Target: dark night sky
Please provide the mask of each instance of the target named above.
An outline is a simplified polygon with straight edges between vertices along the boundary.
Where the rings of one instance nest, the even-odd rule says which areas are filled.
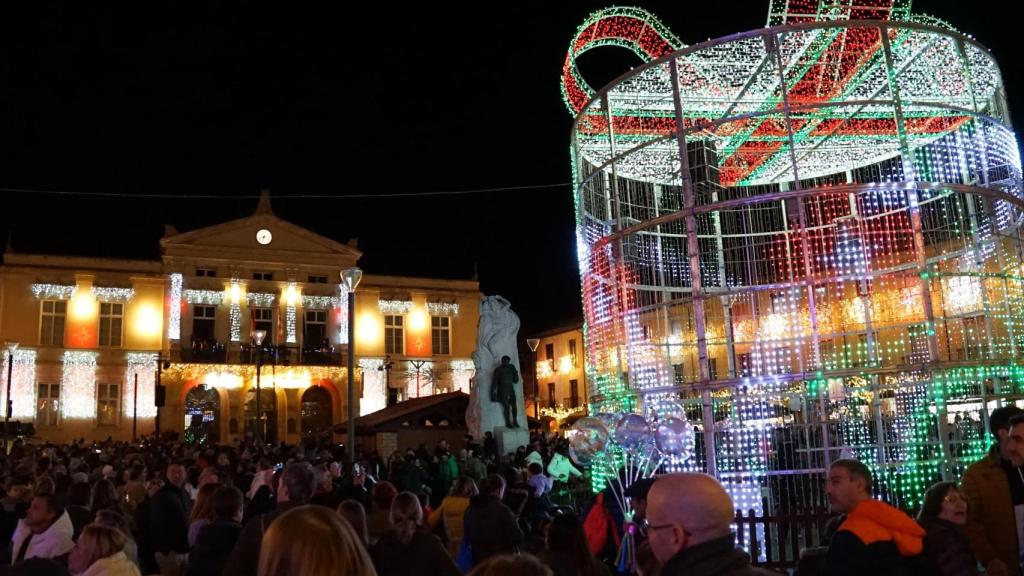
[[[363,7],[321,8],[328,3],[259,3],[210,1],[189,8],[178,2],[91,3],[8,2],[0,6],[0,187],[126,194],[215,194],[227,199],[82,198],[6,192],[0,215],[0,234],[12,233],[16,251],[155,258],[165,222],[184,231],[251,214],[256,200],[233,198],[271,188],[277,215],[339,241],[358,236],[368,272],[469,278],[478,263],[482,291],[509,297],[529,332],[561,324],[581,316],[570,187],[424,198],[288,199],[294,194],[368,194],[462,190],[569,182],[569,116],[559,96],[559,71],[570,38],[585,16],[609,2],[505,2],[462,8],[449,3],[366,2]],[[653,11],[687,44],[765,25],[768,0],[637,3]],[[1020,118],[1021,66],[1013,57],[1018,22],[983,9],[989,2],[916,0],[915,10],[944,18],[992,49],[1002,66],[1014,113]],[[583,56],[579,64],[591,84],[599,87],[640,62],[626,51],[607,48]]]

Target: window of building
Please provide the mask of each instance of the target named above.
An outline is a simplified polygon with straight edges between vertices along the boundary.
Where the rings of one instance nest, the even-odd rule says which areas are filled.
[[[193,305],[193,319],[192,336],[194,340],[201,341],[212,341],[216,339],[215,334],[216,307],[207,305]]]
[[[253,272],[253,280],[263,280],[268,281],[273,280],[273,272]]]
[[[317,283],[326,284],[329,278],[325,275],[308,275],[308,283]]]
[[[557,404],[556,401],[556,384],[553,382],[548,382],[548,404],[549,408],[555,408]]]
[[[577,408],[580,404],[579,388],[578,384],[578,380],[572,379],[570,382],[570,408]]]
[[[38,388],[36,426],[51,427],[59,425],[60,407],[60,385],[57,383],[39,383]]]
[[[116,426],[118,422],[118,418],[120,403],[120,384],[103,384],[101,383],[97,385],[97,424],[101,426]]]
[[[197,268],[194,274],[198,277],[216,277],[216,270],[208,268]]]
[[[63,301],[44,301],[42,304],[42,311],[40,345],[47,346],[63,346],[64,342],[64,331],[67,303]]]
[[[545,350],[546,360],[555,361],[554,348],[554,343],[549,343],[545,345]]]
[[[303,336],[303,344],[306,348],[315,349],[320,349],[327,348],[329,344],[327,336],[327,312],[323,310],[309,310],[305,312],[305,322]]]
[[[431,321],[432,323],[432,354],[437,355],[446,355],[450,354],[450,318],[446,316],[434,316]]]
[[[385,354],[404,354],[404,332],[403,325],[404,317],[400,315],[385,315]]]
[[[100,303],[100,310],[99,339],[99,346],[110,347],[120,347],[122,340],[123,312],[123,304],[119,303]]]
[[[578,367],[577,347],[577,343],[576,339],[569,339],[569,354],[572,359],[572,363],[573,367]]]
[[[252,308],[252,331],[261,330],[267,332],[263,342],[263,346],[269,346],[273,344],[274,333],[273,324],[273,314],[274,310],[271,308]]]

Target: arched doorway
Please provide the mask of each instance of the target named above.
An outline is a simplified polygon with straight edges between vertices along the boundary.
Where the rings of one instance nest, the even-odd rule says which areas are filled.
[[[256,388],[250,388],[246,393],[244,406],[245,432],[247,438],[254,438],[258,430],[262,431],[261,435],[264,442],[274,443],[278,442],[277,411],[277,398],[274,388],[262,388],[260,392],[260,407],[261,416],[259,425],[256,419]]]
[[[301,426],[303,438],[318,438],[323,434],[329,434],[333,423],[332,399],[330,394],[325,388],[318,386],[312,386],[304,392],[301,399]]]
[[[220,442],[219,432],[221,413],[221,404],[219,392],[214,388],[201,384],[194,387],[186,394],[184,411],[185,415],[184,438],[187,443]]]

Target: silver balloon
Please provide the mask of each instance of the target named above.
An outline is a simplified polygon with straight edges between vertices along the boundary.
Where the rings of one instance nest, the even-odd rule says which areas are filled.
[[[663,454],[674,456],[680,456],[687,459],[691,456],[694,448],[694,431],[688,421],[675,417],[669,417],[659,423],[655,433],[655,437],[658,448]]]
[[[631,413],[623,416],[617,425],[615,432],[615,440],[618,445],[625,449],[633,449],[639,446],[644,439],[650,436],[651,431],[649,425],[644,417],[640,415]]]
[[[609,437],[609,431],[602,421],[592,417],[584,417],[574,423],[568,437],[570,448],[570,456],[580,463],[585,464],[589,463],[595,455],[605,450]]]
[[[602,422],[610,433],[614,431],[618,422],[621,418],[621,414],[603,413],[598,413],[593,416]]]

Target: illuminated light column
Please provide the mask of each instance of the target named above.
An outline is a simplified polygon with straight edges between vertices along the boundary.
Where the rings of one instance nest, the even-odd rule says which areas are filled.
[[[243,284],[237,279],[232,279],[226,289],[226,298],[229,303],[230,333],[230,342],[241,342],[241,315],[240,306],[245,296]]]
[[[170,290],[169,307],[168,339],[172,340],[180,340],[180,334],[182,299],[183,275],[179,273],[172,273],[170,277],[171,286]]]
[[[35,375],[36,365],[36,351],[22,348],[15,349],[13,367],[9,365],[9,353],[4,351],[3,356],[2,379],[2,386],[0,386],[0,406],[7,406],[7,374],[11,371],[11,397],[13,401],[11,419],[30,419],[35,417],[36,379]]]
[[[298,303],[302,301],[300,292],[295,282],[290,282],[284,291],[283,299],[286,305],[286,343],[293,344],[297,342],[296,327],[297,322],[296,318],[297,316],[296,307]]]
[[[61,384],[61,409],[63,418],[69,420],[78,420],[82,419],[91,420],[96,418],[97,399],[96,392],[96,361],[98,354],[94,352],[80,351],[65,351],[63,355],[63,366]]]
[[[344,345],[349,344],[349,323],[355,321],[349,315],[349,308],[348,304],[349,298],[349,294],[343,284],[339,286],[339,295],[336,301],[336,307],[333,309],[336,311],[338,328],[337,340],[340,345]]]
[[[378,358],[361,358],[358,363],[363,379],[363,391],[360,402],[360,416],[378,411],[386,407],[387,396],[386,385],[386,375],[384,369],[384,359]]]
[[[155,383],[157,360],[157,353],[128,352],[126,356],[125,384],[123,388],[123,415],[127,418],[132,418],[135,414],[135,378],[138,378],[138,408],[137,417],[142,418],[151,418],[156,416],[157,410],[155,403]]]

